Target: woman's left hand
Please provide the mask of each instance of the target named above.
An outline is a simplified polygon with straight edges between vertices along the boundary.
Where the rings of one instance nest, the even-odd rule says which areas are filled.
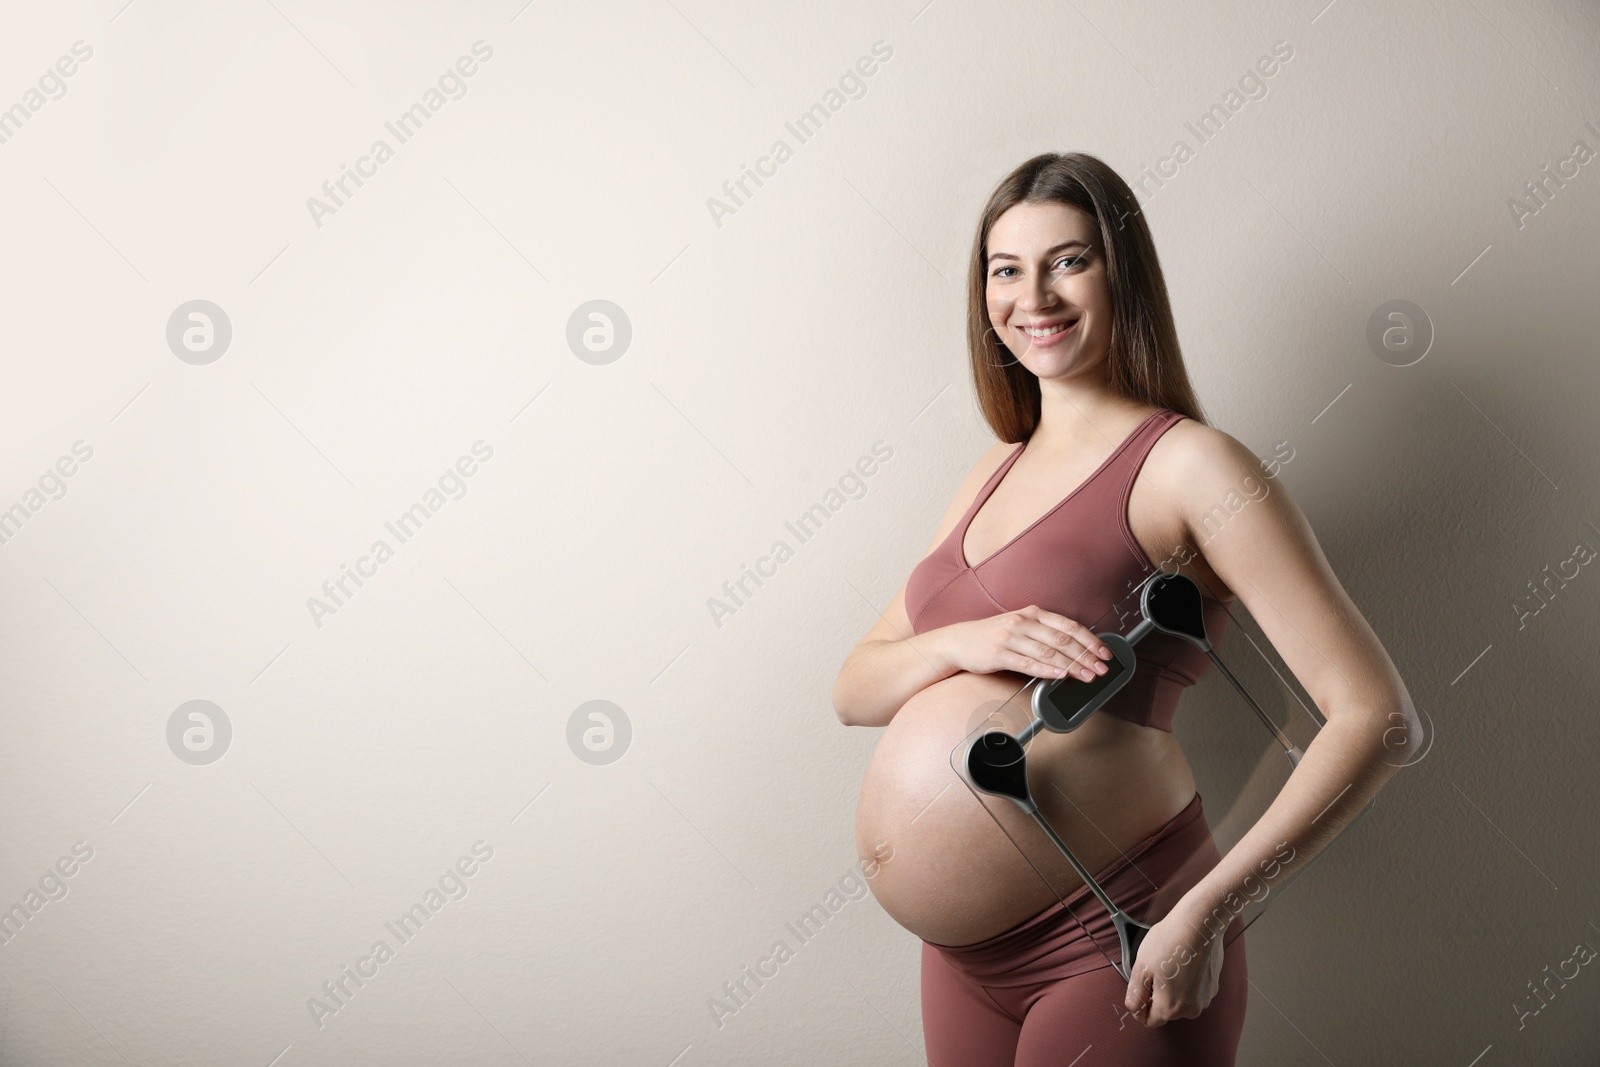
[[[1125,1000],[1125,1009],[1148,1027],[1158,1027],[1174,1019],[1196,1018],[1217,993],[1223,964],[1223,938],[1189,921],[1183,913],[1174,912],[1153,925],[1137,951]]]

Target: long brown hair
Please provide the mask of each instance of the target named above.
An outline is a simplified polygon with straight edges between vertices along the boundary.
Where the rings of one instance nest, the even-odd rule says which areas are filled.
[[[1117,395],[1177,411],[1201,423],[1206,423],[1184,366],[1162,271],[1146,221],[1132,190],[1114,170],[1097,157],[1075,152],[1042,154],[1025,161],[999,183],[984,208],[973,245],[969,274],[968,338],[970,362],[980,406],[986,421],[1001,440],[1013,444],[1031,437],[1041,413],[1039,380],[1005,348],[990,324],[986,302],[987,242],[992,226],[1004,211],[1021,202],[1057,202],[1077,207],[1097,219],[1112,305],[1113,338],[1106,359],[1108,386]]]

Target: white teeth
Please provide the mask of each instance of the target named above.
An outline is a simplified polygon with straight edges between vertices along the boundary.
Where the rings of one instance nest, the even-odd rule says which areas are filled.
[[[1068,328],[1072,324],[1068,323],[1063,323],[1051,328],[1043,329],[1037,329],[1029,327],[1024,327],[1025,332],[1033,337],[1042,338],[1052,336]]]

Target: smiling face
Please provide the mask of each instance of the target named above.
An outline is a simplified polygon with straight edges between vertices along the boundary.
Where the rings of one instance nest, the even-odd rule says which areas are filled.
[[[1023,366],[1043,380],[1090,372],[1103,363],[1110,346],[1112,324],[1110,291],[1095,217],[1077,207],[1057,202],[1021,202],[1010,207],[995,220],[988,236],[985,292],[988,315],[996,334]]]

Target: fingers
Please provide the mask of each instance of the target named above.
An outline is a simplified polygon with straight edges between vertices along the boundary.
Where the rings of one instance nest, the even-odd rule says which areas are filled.
[[[1054,663],[1046,662],[1015,647],[1005,647],[1000,653],[1008,669],[1037,678],[1060,678],[1065,676],[1067,668],[1059,662]],[[1038,642],[1027,639],[1013,639],[1013,644],[1019,644],[1029,648],[1032,652],[1048,656],[1048,652],[1040,653]]]
[[[1062,677],[1069,673],[1078,678],[1087,681],[1108,671],[1104,661],[1113,657],[1110,649],[1088,628],[1064,616],[1031,605],[1020,613],[1024,621],[1020,627],[1023,636],[1023,649],[1034,659],[1055,669],[1035,676]]]
[[[1169,987],[1164,984],[1145,994],[1140,1010],[1128,1009],[1149,1028],[1154,1028],[1175,1020],[1199,1018],[1205,1006],[1191,1001],[1180,1002],[1171,992]]]
[[[1130,979],[1124,1002],[1124,1008],[1145,1022],[1145,1013],[1150,1006],[1153,993],[1153,975],[1142,961],[1136,961],[1130,975]]]
[[[1135,1013],[1147,1028],[1153,1029],[1163,1025],[1177,1017],[1174,1013],[1170,998],[1163,989],[1152,993],[1144,1003],[1142,1011]]]
[[[1112,659],[1112,652],[1090,628],[1076,621],[1052,612],[1041,611],[1041,621],[1065,633],[1093,655],[1103,660]]]
[[[1157,1028],[1176,1018],[1188,1017],[1175,1012],[1171,997],[1164,987],[1151,988],[1148,984],[1141,987],[1137,1000],[1130,1006],[1125,1004],[1136,1019],[1149,1029]],[[1133,991],[1136,987],[1130,986],[1129,1001],[1135,1000]]]
[[[1033,637],[1022,633],[1012,633],[1011,649],[1028,664],[1027,673],[1044,678],[1062,678],[1069,674],[1087,681],[1106,671],[1102,663],[1090,653],[1056,634],[1040,630]]]

